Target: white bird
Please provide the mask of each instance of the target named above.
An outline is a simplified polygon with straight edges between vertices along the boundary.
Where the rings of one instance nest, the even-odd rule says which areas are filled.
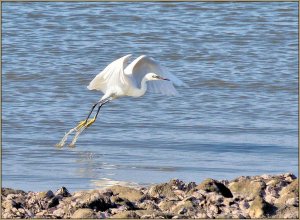
[[[70,146],[74,146],[80,133],[92,124],[94,123],[102,106],[111,100],[125,96],[138,97],[143,96],[147,91],[155,93],[160,93],[166,95],[176,95],[178,94],[173,85],[183,85],[185,84],[174,75],[163,70],[163,68],[153,59],[145,55],[140,56],[128,65],[129,58],[131,57],[131,53],[116,60],[111,63],[92,80],[87,88],[90,90],[99,90],[104,94],[98,102],[94,104],[90,112],[85,120],[80,122],[75,128],[71,129],[57,145],[59,147],[63,147],[68,135],[75,131],[77,132]],[[93,119],[88,120],[94,109],[98,104],[98,109]]]

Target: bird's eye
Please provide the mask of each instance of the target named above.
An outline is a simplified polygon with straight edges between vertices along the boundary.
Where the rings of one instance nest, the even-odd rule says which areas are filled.
[[[157,76],[155,75],[151,76],[154,78],[157,78]]]

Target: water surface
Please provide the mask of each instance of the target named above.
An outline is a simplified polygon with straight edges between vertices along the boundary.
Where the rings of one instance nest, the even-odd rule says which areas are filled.
[[[255,175],[288,172],[298,173],[298,115],[298,20],[297,3],[257,3],[209,3],[205,2],[189,3],[183,2],[171,3],[51,2],[3,2],[2,7],[2,172],[2,186],[19,188],[25,190],[39,190],[54,189],[64,186],[71,190],[97,188],[117,183],[146,184],[162,182],[174,178],[199,182],[208,177],[219,179],[231,179],[240,175]],[[155,58],[167,69],[188,84],[189,88],[178,88],[179,97],[168,97],[148,93],[142,98],[122,98],[104,107],[97,122],[81,135],[74,149],[68,148],[58,149],[53,147],[69,129],[85,118],[92,104],[101,97],[101,93],[86,90],[89,81],[110,62],[129,53],[135,56],[146,54]]]

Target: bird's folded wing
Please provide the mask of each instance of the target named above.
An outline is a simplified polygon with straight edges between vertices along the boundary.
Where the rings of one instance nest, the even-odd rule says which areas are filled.
[[[156,62],[151,58],[145,55],[142,55],[136,59],[130,64],[125,68],[124,72],[128,75],[132,75],[132,78],[135,79],[137,86],[139,87],[141,86],[141,82],[144,76],[148,73],[154,73],[162,77],[169,79],[171,81],[160,80],[152,81],[148,81],[147,84],[147,91],[155,93],[160,93],[166,95],[177,95],[177,92],[173,85],[173,84],[178,85],[183,85],[185,84],[174,75],[166,71]]]
[[[117,86],[122,87],[122,85],[127,83],[126,76],[124,76],[124,67],[127,64],[128,60],[131,56],[131,54],[130,54],[116,60],[111,63],[92,80],[87,88],[90,90],[100,90],[104,93],[106,92],[107,88],[111,88]]]

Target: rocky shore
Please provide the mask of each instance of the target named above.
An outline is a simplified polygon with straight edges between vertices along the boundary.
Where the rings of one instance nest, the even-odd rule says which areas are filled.
[[[170,218],[176,219],[193,218],[285,218],[298,219],[299,203],[298,178],[292,174],[288,173],[279,175],[243,176],[230,181],[226,180],[221,180],[207,179],[198,184],[194,182],[186,183],[177,179],[173,179],[168,182],[147,187],[133,188],[117,185],[105,189],[84,191],[80,191],[71,193],[64,187],[54,192],[50,190],[46,192],[28,192],[7,188],[2,188],[1,196],[2,206],[2,218],[146,218],[153,218],[157,219]]]

